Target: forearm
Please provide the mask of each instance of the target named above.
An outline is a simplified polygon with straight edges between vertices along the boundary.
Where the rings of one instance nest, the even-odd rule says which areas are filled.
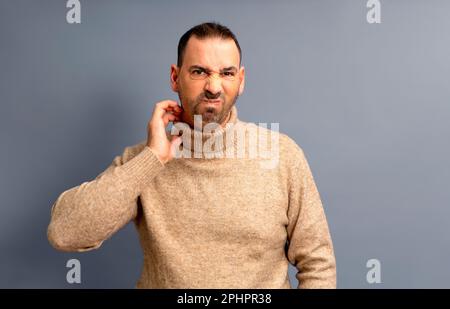
[[[52,208],[51,221],[48,228],[48,238],[50,242],[56,249],[64,251],[84,251],[94,249],[100,246],[102,242],[135,217],[137,213],[137,199],[144,187],[149,184],[163,167],[163,166],[155,155],[147,146],[136,157],[122,165],[114,163],[92,181],[83,183],[62,193],[57,199]]]

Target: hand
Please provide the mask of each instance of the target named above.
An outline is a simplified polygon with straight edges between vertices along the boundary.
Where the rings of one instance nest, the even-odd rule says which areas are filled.
[[[183,110],[175,101],[169,100],[164,100],[155,104],[152,117],[148,123],[147,129],[148,135],[147,142],[147,146],[156,153],[160,161],[164,164],[170,161],[175,155],[176,148],[181,144],[181,137],[177,136],[174,136],[171,141],[167,137],[166,132],[166,128],[169,122],[180,121],[181,117],[180,116]]]

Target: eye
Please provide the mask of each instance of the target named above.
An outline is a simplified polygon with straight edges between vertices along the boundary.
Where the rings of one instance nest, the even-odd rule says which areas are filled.
[[[191,74],[198,76],[200,76],[204,74],[205,74],[204,70],[198,69],[193,69],[191,72]]]
[[[231,71],[227,71],[222,73],[224,75],[222,76],[230,77],[234,77],[235,75],[235,73]]]

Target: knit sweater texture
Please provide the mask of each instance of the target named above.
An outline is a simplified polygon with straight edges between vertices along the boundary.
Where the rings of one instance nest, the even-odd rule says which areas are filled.
[[[190,131],[191,143],[184,142],[179,148],[186,155],[163,164],[148,146],[146,140],[125,148],[122,154],[115,157],[109,167],[95,178],[62,192],[53,204],[47,234],[50,244],[59,251],[82,252],[99,248],[102,243],[132,220],[137,229],[143,254],[142,271],[135,288],[291,288],[288,276],[289,262],[297,268],[298,288],[336,288],[336,267],[333,246],[321,199],[303,150],[287,135],[237,119],[237,110],[234,105],[226,127],[209,133],[194,130]],[[263,132],[269,136],[270,146],[273,137],[277,138],[278,150],[264,156],[252,154],[251,132],[256,132],[259,137]],[[245,143],[238,139],[225,142],[227,136],[236,136],[241,131]]]

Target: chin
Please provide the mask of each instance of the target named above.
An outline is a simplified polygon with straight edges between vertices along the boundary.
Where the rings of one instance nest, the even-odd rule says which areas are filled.
[[[208,123],[212,123],[216,122],[217,124],[218,120],[218,116],[209,112],[205,112],[203,113],[202,114],[202,120],[204,124]]]

